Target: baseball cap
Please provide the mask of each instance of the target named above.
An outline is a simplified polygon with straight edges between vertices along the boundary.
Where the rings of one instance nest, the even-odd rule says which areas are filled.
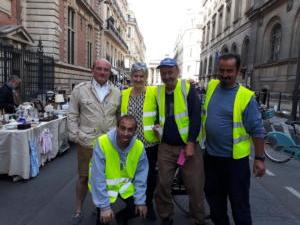
[[[160,63],[158,67],[157,67],[158,69],[165,66],[166,67],[170,67],[177,66],[177,63],[175,59],[169,58],[164,58]]]

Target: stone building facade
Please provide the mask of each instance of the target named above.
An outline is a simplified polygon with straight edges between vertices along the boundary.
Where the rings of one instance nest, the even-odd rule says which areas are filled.
[[[100,0],[45,0],[42,2],[38,0],[26,0],[22,1],[12,0],[4,0],[5,4],[1,5],[0,22],[2,26],[14,25],[19,29],[18,36],[28,40],[28,43],[31,38],[32,42],[28,44],[31,49],[36,50],[40,41],[43,47],[44,54],[54,57],[55,61],[55,87],[59,90],[64,90],[69,93],[74,85],[82,81],[91,79],[91,71],[92,63],[95,58],[100,57],[101,36],[101,32],[103,25],[103,21],[100,17]],[[16,42],[15,38],[10,39]],[[21,47],[28,48],[28,45]],[[7,16],[3,16],[5,12]]]
[[[252,26],[251,32],[254,45],[250,48],[254,48],[253,61],[253,70],[251,86],[255,91],[269,91],[271,95],[271,99],[274,100],[278,98],[279,93],[281,92],[283,103],[290,103],[292,98],[293,92],[299,90],[299,86],[296,87],[296,77],[300,75],[300,1],[296,0],[255,0],[253,3],[253,9],[248,13]],[[283,108],[290,109],[291,104],[285,104]]]
[[[200,28],[202,16],[202,11],[196,8],[197,9],[188,9],[185,14],[185,18],[176,41],[174,52],[174,57],[177,61],[180,71],[181,77],[185,79],[189,79],[198,80],[199,75],[200,53],[200,45],[202,37],[202,33]]]
[[[133,11],[129,10],[127,16],[127,30],[126,41],[128,44],[129,49],[128,54],[126,57],[125,66],[128,71],[130,69],[132,64],[136,62],[145,62],[145,57],[146,47],[145,45],[143,36],[139,28],[137,21],[133,12]]]
[[[251,54],[250,42],[251,24],[247,15],[247,13],[251,8],[251,0],[202,0],[202,7],[204,12],[203,19],[202,34],[203,36],[201,45],[202,49],[200,65],[200,72],[199,81],[202,86],[206,86],[208,81],[216,74],[216,63],[219,55],[226,52],[231,52],[241,54],[242,58],[242,75],[240,78],[241,82],[247,85],[249,84],[249,74],[251,71],[249,59]]]
[[[237,0],[203,0],[204,11],[207,12],[204,16],[204,22],[202,28],[203,32],[203,36],[200,71],[200,79],[203,86],[206,86],[208,80],[216,74],[216,63],[218,56],[224,52],[231,52],[241,54],[242,66],[241,74],[239,81],[257,92],[270,93],[270,98],[274,105],[281,97],[283,108],[290,109],[293,93],[299,96],[300,70],[300,1],[292,0],[247,0],[243,1]]]
[[[101,57],[105,58],[112,63],[112,70],[113,74],[112,78],[118,85],[123,82],[127,79],[127,75],[125,69],[125,58],[128,53],[128,46],[126,42],[127,20],[128,5],[127,0],[106,0],[101,2],[101,10],[100,15],[104,22],[102,33],[101,42]]]

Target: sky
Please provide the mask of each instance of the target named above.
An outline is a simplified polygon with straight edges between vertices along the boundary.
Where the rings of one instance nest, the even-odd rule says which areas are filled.
[[[140,29],[143,36],[146,47],[146,60],[160,60],[167,55],[173,58],[174,54],[175,41],[178,35],[179,30],[182,24],[183,19],[186,9],[193,7],[200,7],[200,0],[128,0],[129,6],[134,12]]]

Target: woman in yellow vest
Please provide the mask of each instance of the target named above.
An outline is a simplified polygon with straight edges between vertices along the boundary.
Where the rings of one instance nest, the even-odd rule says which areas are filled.
[[[156,87],[150,86],[146,86],[148,71],[147,67],[145,63],[136,63],[132,65],[131,72],[131,81],[132,87],[122,91],[121,110],[121,116],[126,114],[131,115],[136,119],[138,124],[136,133],[138,138],[143,142],[147,155],[149,163],[149,171],[147,183],[147,198],[146,202],[148,209],[148,219],[155,220],[156,218],[152,203],[153,197],[153,193],[156,186],[156,171],[155,169],[157,160],[158,142],[159,141],[153,130],[153,127],[158,120],[157,115],[157,105],[155,95]]]

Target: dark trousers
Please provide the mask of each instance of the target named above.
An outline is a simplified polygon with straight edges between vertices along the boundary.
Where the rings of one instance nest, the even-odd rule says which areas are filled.
[[[154,192],[156,187],[157,179],[157,172],[156,168],[157,160],[158,149],[158,145],[154,145],[156,146],[149,147],[145,149],[146,151],[147,156],[149,165],[149,169],[147,181],[146,201],[146,205],[149,207],[153,207],[153,200]]]
[[[178,166],[177,164],[177,160],[181,150],[182,150],[182,146],[172,146],[162,142],[159,146],[158,155],[159,176],[156,195],[156,205],[158,214],[161,219],[172,218],[173,216],[173,204],[171,190],[171,185],[172,185],[175,172]],[[187,159],[184,165],[181,169],[182,174],[182,178],[188,194],[189,198],[189,207],[190,213],[189,224],[204,224],[204,218],[205,214],[204,207],[204,190],[203,192],[204,184],[203,157],[198,146],[196,147],[195,154],[191,158]]]
[[[135,217],[136,217],[135,210],[135,206],[133,197],[131,197],[127,199],[122,199],[126,204],[126,208],[116,213],[114,212],[115,214],[115,221],[111,223],[107,224],[110,225],[119,225],[124,224],[122,225],[127,225],[129,220]],[[104,225],[104,224],[100,222],[100,210],[101,209],[97,208],[97,212],[96,225]],[[112,205],[111,207],[113,210],[114,211],[114,206]]]
[[[206,153],[204,157],[205,185],[205,192],[207,201],[210,207],[211,218],[215,225],[230,225],[227,210],[227,198],[229,198],[232,210],[232,214],[235,224],[236,225],[251,225],[252,223],[249,199],[250,179],[250,175],[249,158],[247,157],[236,160],[231,158],[227,158],[211,156]]]

